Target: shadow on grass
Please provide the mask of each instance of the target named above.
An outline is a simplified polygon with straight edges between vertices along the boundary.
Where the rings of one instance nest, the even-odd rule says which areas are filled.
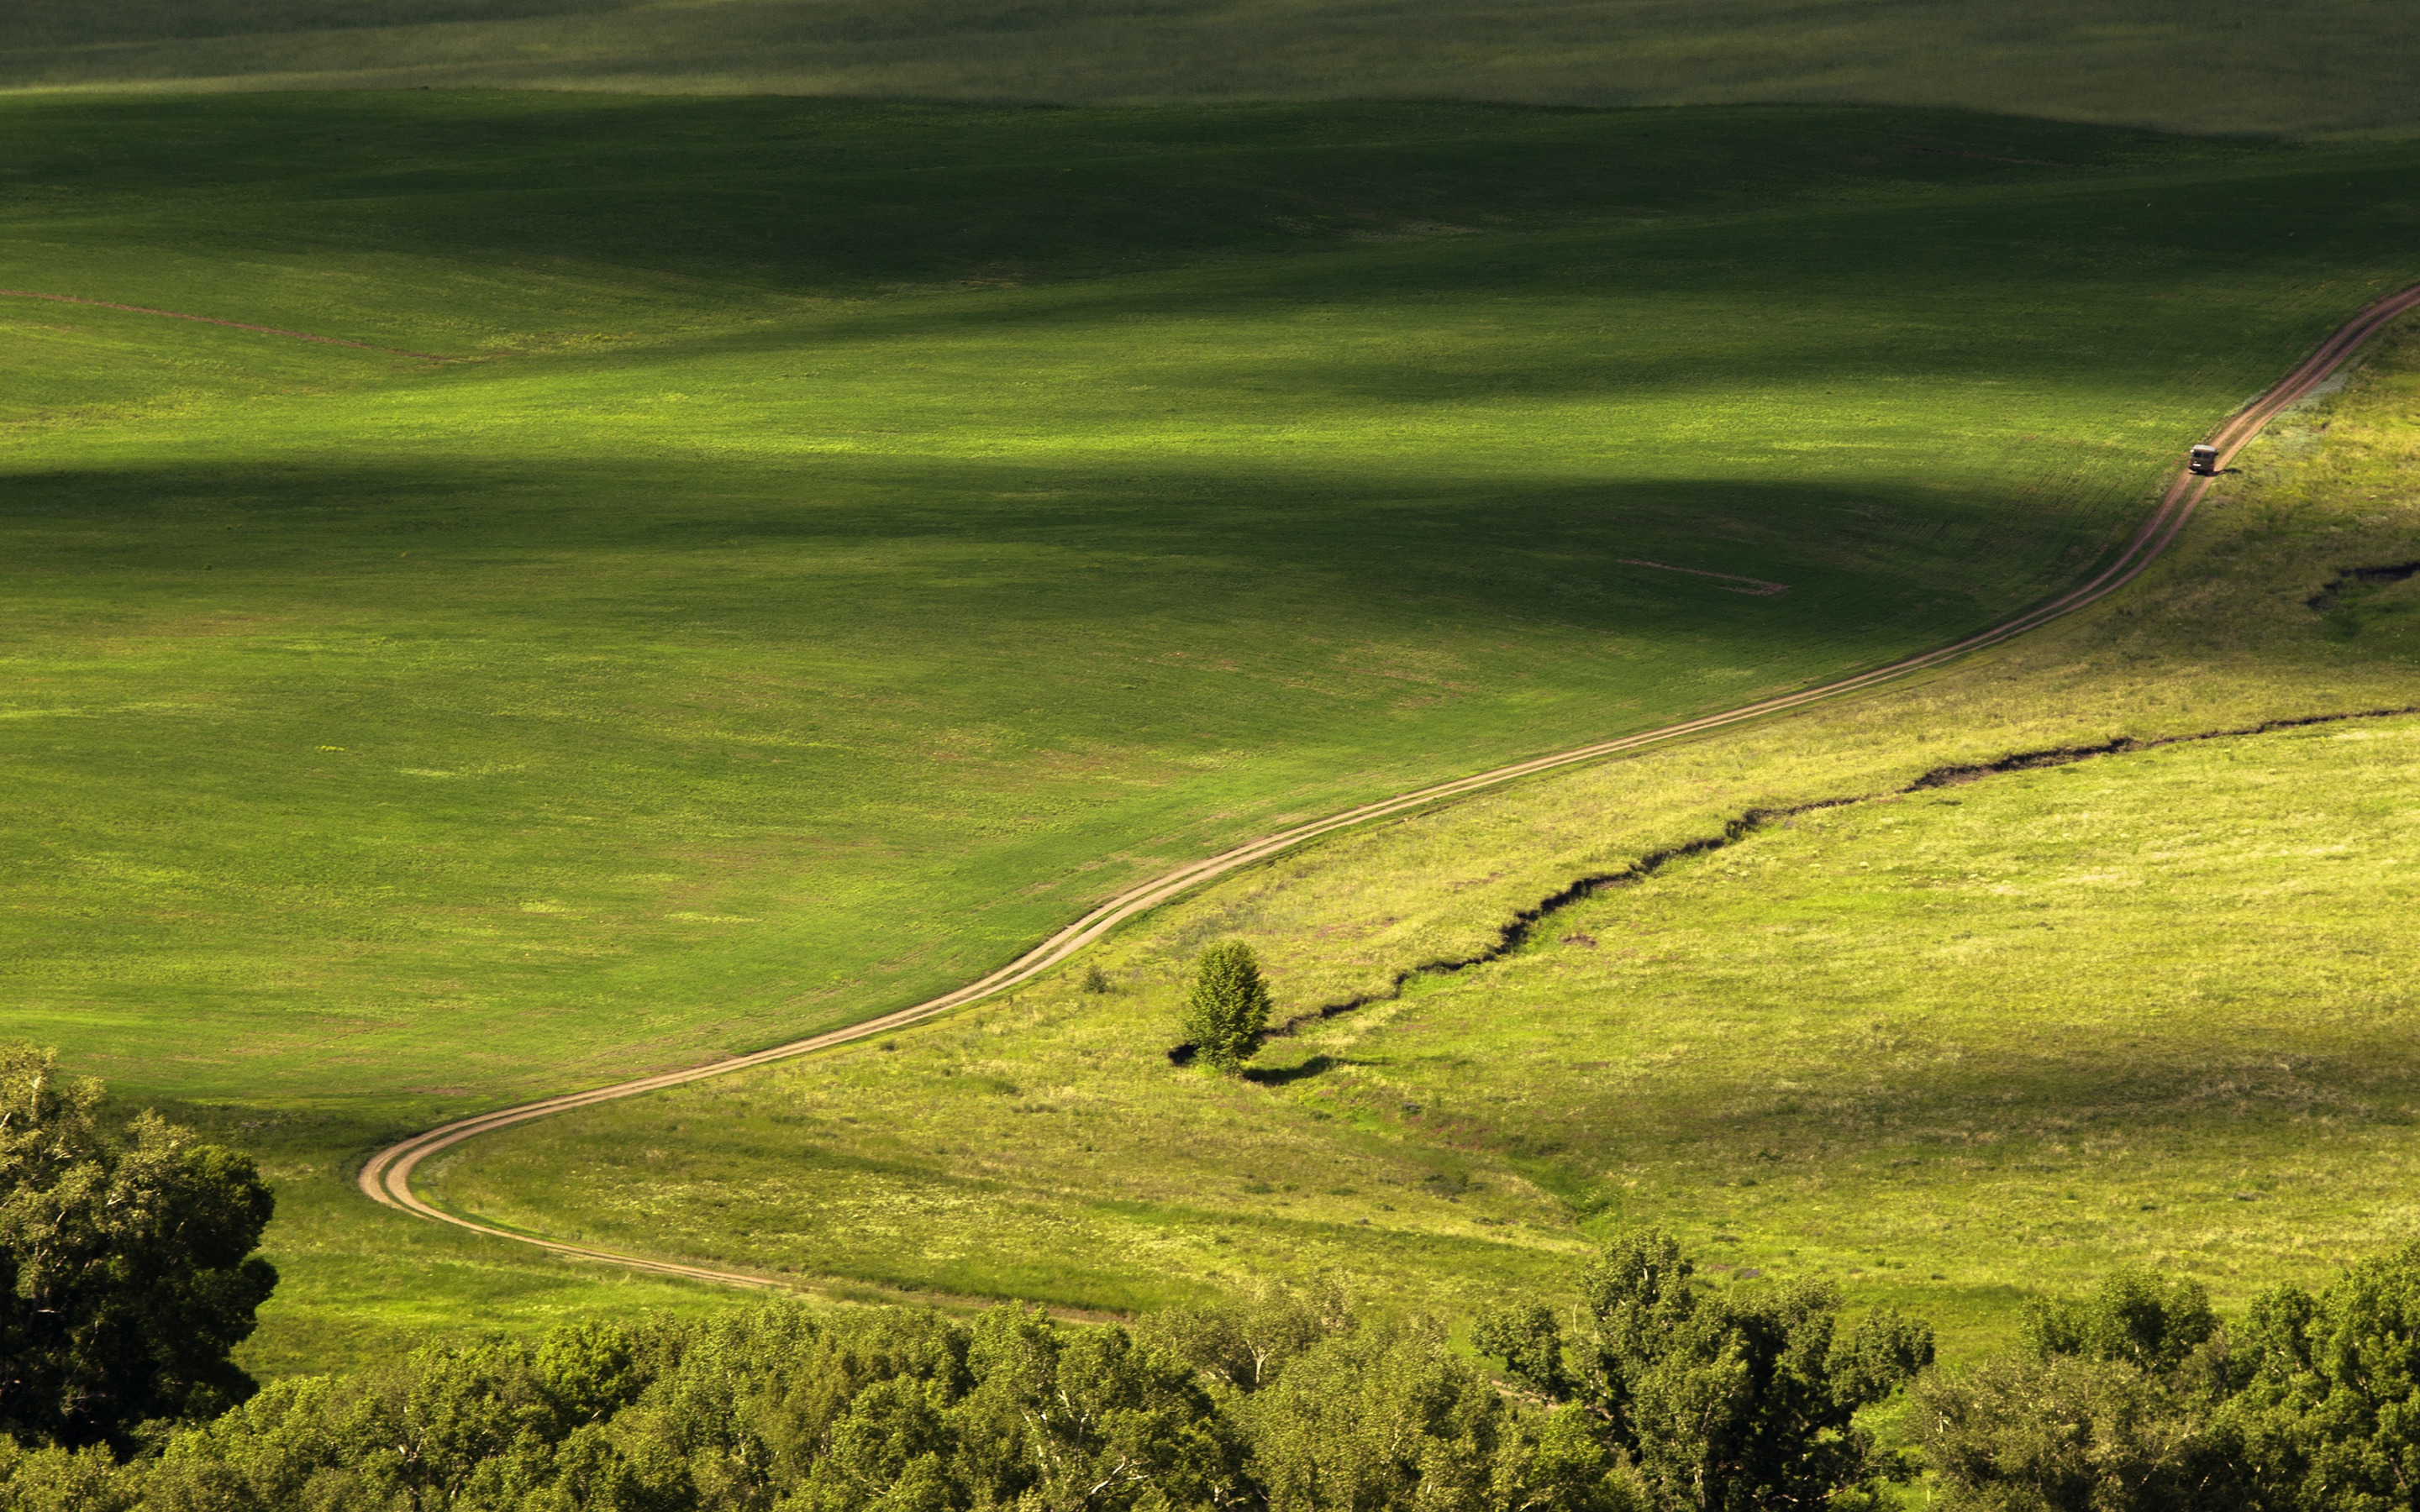
[[[1247,1068],[1241,1072],[1244,1079],[1254,1084],[1268,1087],[1280,1087],[1317,1075],[1341,1065],[1349,1064],[1345,1059],[1326,1054],[1319,1054],[1297,1065],[1280,1068]]]

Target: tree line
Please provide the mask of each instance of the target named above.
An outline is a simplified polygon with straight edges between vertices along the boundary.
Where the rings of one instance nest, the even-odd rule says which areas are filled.
[[[1878,1507],[1929,1466],[1929,1504],[1957,1509],[2344,1509],[2412,1508],[2420,1425],[2412,1367],[2420,1309],[2420,1248],[2351,1268],[2318,1296],[2282,1288],[2230,1324],[2190,1282],[2123,1272],[2085,1299],[2033,1308],[2022,1350],[1962,1371],[1926,1367],[1931,1340],[1920,1323],[1879,1312],[1848,1328],[1822,1285],[1706,1284],[1668,1235],[1634,1234],[1612,1242],[1581,1277],[1581,1299],[1559,1314],[1526,1304],[1483,1319],[1476,1339],[1503,1379],[1421,1322],[1359,1317],[1330,1292],[1158,1313],[1128,1327],[1069,1325],[1009,1305],[966,1320],[908,1309],[824,1309],[779,1303],[709,1319],[577,1324],[534,1339],[433,1345],[367,1371],[276,1381],[207,1420],[138,1424],[124,1445],[0,1441],[0,1505],[20,1512],[880,1512],[1441,1509],[1445,1512],[1688,1512]],[[1881,1444],[1859,1416],[1913,1381],[1905,1445]]]
[[[1929,1326],[1883,1308],[1852,1320],[1822,1280],[1714,1282],[1664,1233],[1619,1234],[1559,1292],[1481,1315],[1459,1349],[1437,1322],[1358,1313],[1333,1288],[1170,1310],[1119,1327],[1063,1324],[1035,1309],[1004,1305],[970,1319],[906,1309],[822,1309],[783,1302],[707,1319],[581,1323],[532,1339],[435,1343],[367,1370],[256,1385],[230,1360],[276,1279],[255,1250],[271,1202],[251,1163],[147,1114],[115,1134],[100,1119],[101,1089],[23,1046],[0,1053],[0,1512],[1755,1512],[1898,1506],[1911,1483],[1946,1512],[2420,1512],[2420,1245],[2349,1267],[2319,1292],[2277,1287],[2229,1320],[2194,1282],[2134,1269],[2109,1275],[2089,1296],[2027,1307],[2017,1350],[1962,1368],[1937,1365]],[[1869,1408],[1900,1402],[1887,1443]]]
[[[908,1309],[818,1309],[784,1303],[697,1321],[660,1318],[561,1328],[538,1339],[428,1346],[391,1365],[342,1376],[278,1381],[207,1422],[139,1428],[131,1458],[105,1445],[0,1448],[0,1499],[23,1512],[955,1512],[959,1509],[1417,1508],[1616,1512],[1699,1503],[1686,1487],[1774,1471],[1765,1504],[1817,1485],[1850,1492],[1893,1469],[1846,1421],[1855,1403],[1889,1387],[1863,1367],[1862,1341],[1805,1363],[1817,1372],[1855,1360],[1854,1383],[1814,1381],[1812,1413],[1766,1412],[1769,1447],[1756,1469],[1674,1453],[1642,1464],[1585,1404],[1548,1405],[1508,1393],[1431,1323],[1359,1318],[1333,1293],[1274,1294],[1233,1305],[1168,1311],[1128,1328],[1064,1325],[1033,1309],[1004,1305],[967,1321]],[[1801,1350],[1823,1327],[1820,1310],[1799,1310]]]

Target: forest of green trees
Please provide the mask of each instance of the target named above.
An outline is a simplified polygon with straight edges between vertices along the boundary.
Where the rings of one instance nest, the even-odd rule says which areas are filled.
[[[2030,1306],[2017,1350],[1979,1362],[1936,1362],[1931,1329],[1885,1309],[1850,1322],[1823,1282],[1709,1281],[1668,1235],[1620,1235],[1559,1294],[1478,1318],[1459,1349],[1444,1325],[1329,1293],[1266,1292],[1231,1304],[1159,1312],[1125,1326],[1071,1324],[1011,1305],[966,1320],[929,1311],[775,1304],[706,1319],[581,1323],[535,1339],[433,1344],[378,1369],[255,1385],[229,1360],[276,1278],[254,1251],[272,1204],[251,1163],[146,1114],[113,1129],[98,1084],[61,1075],[47,1053],[0,1049],[0,1512],[926,1512],[1013,1506],[1050,1512],[1228,1508],[1559,1512],[1710,1512],[1900,1505],[1902,1489],[1952,1510],[2368,1512],[2420,1506],[2420,1245],[2349,1268],[2319,1294],[2279,1287],[2226,1319],[2195,1283],[2140,1271],[2111,1274],[2089,1297]]]

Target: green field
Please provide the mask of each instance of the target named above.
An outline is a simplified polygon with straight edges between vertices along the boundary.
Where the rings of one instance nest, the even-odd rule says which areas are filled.
[[[259,1358],[292,1364],[394,1323],[523,1319],[597,1301],[588,1274],[365,1211],[343,1174],[376,1141],[469,1109],[778,1041],[915,999],[977,972],[1133,878],[1300,817],[1513,758],[1716,708],[1953,639],[2070,582],[2127,535],[2182,447],[2355,307],[2420,272],[2420,148],[2210,142],[1944,114],[1806,109],[1605,112],[1365,105],[1084,110],[421,93],[11,100],[0,285],[344,338],[442,362],[77,304],[0,298],[0,521],[8,557],[5,944],[8,1030],[265,1151],[287,1206],[271,1250],[288,1273]],[[1791,584],[1761,597],[1646,561]],[[609,1303],[665,1294],[612,1279]]]
[[[1147,1308],[1263,1275],[1338,1274],[1363,1295],[1457,1315],[1547,1279],[1590,1239],[1621,1224],[1664,1226],[1722,1267],[1839,1279],[1857,1302],[1889,1301],[1939,1321],[1954,1352],[2005,1334],[2023,1297],[2079,1289],[2113,1265],[2146,1262],[2202,1279],[2223,1303],[2409,1241],[2413,1231],[2415,845],[2420,717],[2411,713],[2185,742],[1902,792],[1930,769],[2126,735],[2149,743],[2283,718],[2420,706],[2420,577],[2365,584],[2332,608],[2307,601],[2347,568],[2420,561],[2420,332],[2409,332],[2339,398],[2294,413],[2257,446],[2183,545],[2133,594],[1916,687],[1549,779],[1323,844],[1173,906],[1102,952],[1116,992],[1095,997],[1065,980],[880,1042],[542,1122],[464,1148],[427,1185],[456,1209],[627,1249],[954,1293],[1039,1295],[1075,1307]],[[1378,990],[1402,966],[1481,951],[1512,910],[1752,810],[1842,798],[1552,914],[1518,951],[1271,1041],[1257,1083],[1224,1082],[1168,1065],[1187,958],[1206,939],[1248,938],[1274,964],[1281,1014]]]
[[[2411,80],[2420,58],[2420,18],[2397,0],[1884,0],[1849,7],[1761,0],[1636,0],[1243,4],[1238,0],[1076,1],[1009,7],[936,0],[903,7],[864,0],[19,0],[0,22],[0,89],[517,86],[1104,102],[1366,99],[1468,100],[1595,107],[1789,101],[1943,106],[2218,133],[2407,131],[2420,124]]]

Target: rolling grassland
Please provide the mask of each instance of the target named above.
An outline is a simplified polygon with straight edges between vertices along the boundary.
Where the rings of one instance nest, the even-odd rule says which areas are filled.
[[[2223,1302],[2403,1242],[2412,1235],[2415,841],[2420,713],[2350,718],[2198,740],[2196,734],[2420,705],[2420,575],[2347,570],[2420,563],[2420,335],[2409,330],[2335,397],[2303,407],[2255,446],[2184,541],[2127,595],[1914,686],[1559,777],[1340,839],[1209,888],[1104,949],[1107,995],[1064,980],[873,1044],[545,1121],[466,1146],[426,1187],[457,1209],[619,1248],[939,1293],[1041,1296],[1072,1307],[1140,1309],[1265,1277],[1338,1276],[1363,1295],[1460,1316],[1551,1271],[1617,1223],[1657,1224],[1736,1272],[1835,1276],[1858,1302],[1891,1302],[1938,1319],[1953,1348],[2006,1334],[2024,1297],[2076,1289],[2114,1264],[2150,1262],[2203,1280]],[[1273,964],[1280,1015],[1311,1015],[1264,1048],[1253,1081],[1224,1081],[1169,1064],[1187,962],[1205,941],[1246,938]],[[1958,767],[2124,739],[2137,748],[1993,773]],[[1623,873],[1759,809],[1769,816],[1718,847]],[[1515,912],[1559,893],[1565,903],[1503,947]],[[1483,964],[1395,980],[1406,966],[1495,954]]]
[[[256,1357],[320,1362],[403,1324],[525,1321],[675,1294],[450,1237],[358,1205],[347,1164],[383,1140],[471,1110],[776,1042],[913,1001],[973,975],[1135,877],[1354,801],[1884,663],[1993,622],[2083,575],[2130,533],[2180,448],[2356,307],[2415,276],[2413,147],[2208,142],[1952,115],[1814,109],[1608,113],[1370,105],[1082,110],[421,93],[11,100],[0,285],[99,303],[0,296],[0,535],[10,567],[0,766],[16,805],[0,846],[6,1030],[263,1153],[284,1204],[271,1251],[288,1274]]]
[[[1848,7],[1772,0],[1637,0],[1247,4],[1237,0],[1062,1],[1009,6],[931,0],[903,6],[862,0],[18,0],[0,20],[0,88],[545,87],[1106,102],[1368,99],[1472,100],[1589,107],[1818,100],[1939,106],[2224,133],[2412,130],[2420,116],[2410,83],[2420,55],[2420,19],[2397,0],[1891,0]]]

